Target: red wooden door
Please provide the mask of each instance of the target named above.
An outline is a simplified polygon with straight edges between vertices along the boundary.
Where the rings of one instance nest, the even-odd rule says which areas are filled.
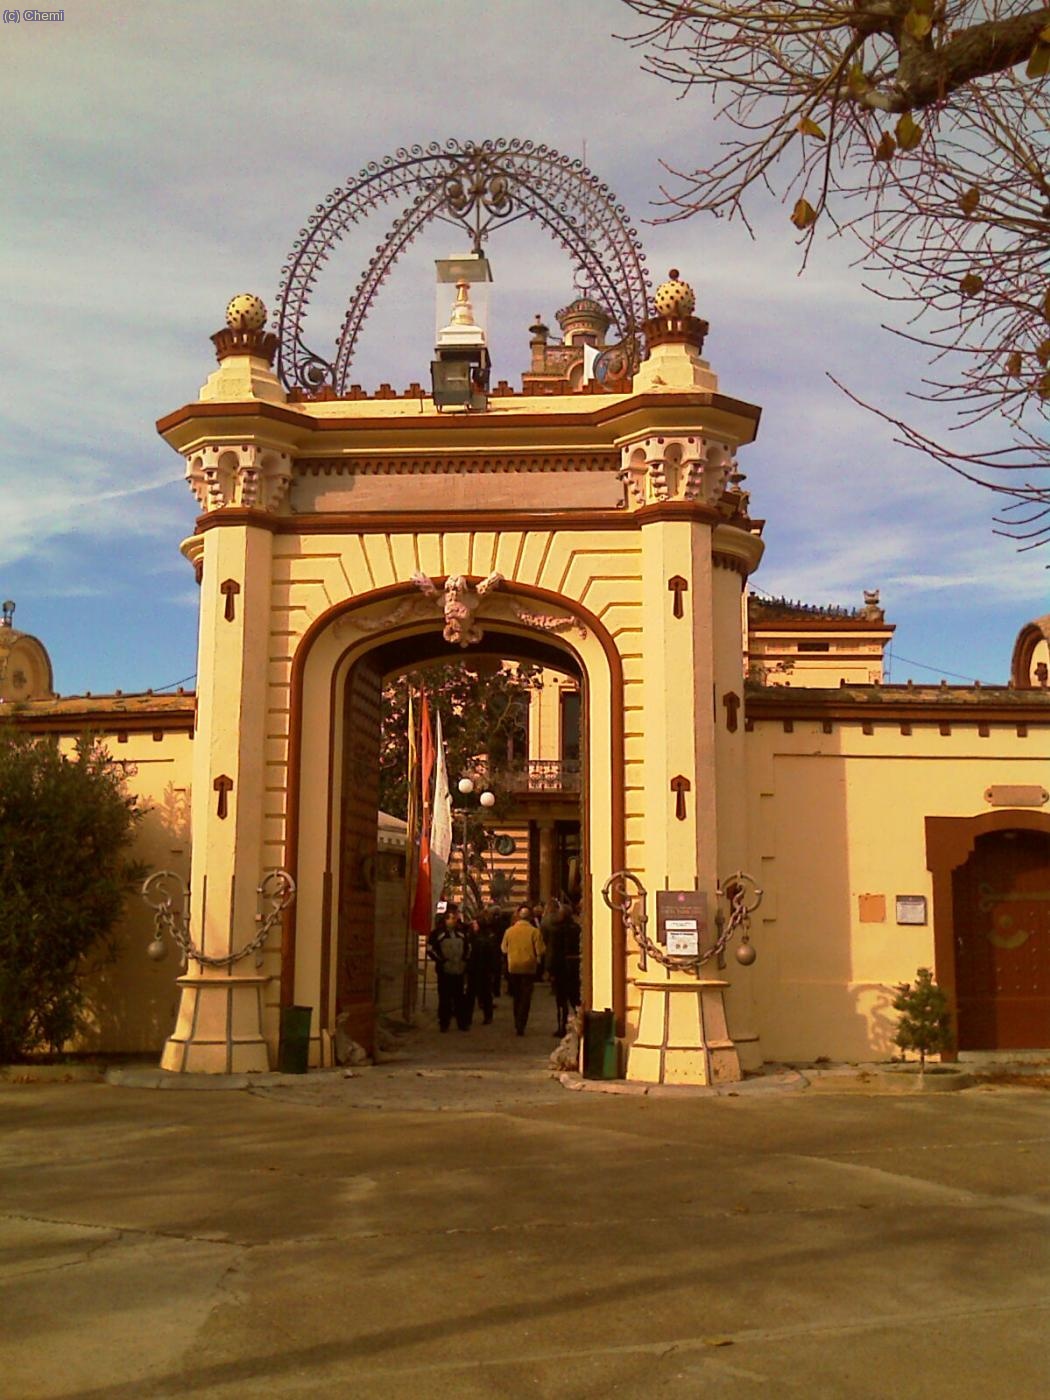
[[[953,873],[953,895],[958,1015],[958,1045],[961,1050],[1038,1049],[1050,1047],[1050,836],[1040,832],[1009,830],[979,835],[968,861]]]
[[[376,862],[380,732],[381,674],[366,658],[355,664],[347,683],[344,718],[344,749],[337,959],[336,1018],[346,1014],[345,1029],[370,1055],[374,1049],[375,1015],[375,870]]]

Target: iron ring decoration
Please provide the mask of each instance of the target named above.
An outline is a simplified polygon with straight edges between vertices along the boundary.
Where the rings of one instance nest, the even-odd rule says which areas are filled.
[[[603,888],[603,900],[610,909],[621,913],[625,925],[634,937],[639,949],[640,969],[646,971],[648,957],[670,970],[690,972],[699,979],[702,967],[713,958],[718,958],[720,967],[725,949],[737,931],[742,928],[742,943],[747,945],[750,916],[760,904],[763,892],[752,876],[742,871],[736,872],[717,885],[715,894],[729,901],[730,913],[711,948],[693,955],[669,954],[649,937],[646,930],[648,919],[643,905],[647,892],[639,877],[629,870],[621,870],[610,877]],[[633,910],[637,900],[643,902],[639,919],[634,918]],[[754,961],[752,948],[749,961]]]
[[[182,878],[170,870],[155,871],[144,881],[141,891],[142,898],[154,911],[155,943],[162,945],[164,935],[168,934],[181,952],[184,967],[192,960],[202,966],[217,968],[231,966],[254,953],[257,966],[261,965],[263,946],[277,921],[294,900],[297,893],[295,879],[286,871],[279,869],[268,872],[259,883],[256,892],[259,899],[269,906],[269,910],[255,914],[255,922],[259,926],[253,938],[235,953],[219,956],[206,954],[196,946],[189,934],[187,911],[189,892]],[[177,913],[174,906],[177,898],[184,907]]]

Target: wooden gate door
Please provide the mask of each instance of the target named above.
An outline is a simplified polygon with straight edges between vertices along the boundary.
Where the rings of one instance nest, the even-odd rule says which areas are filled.
[[[346,1033],[370,1054],[374,1051],[375,1017],[375,872],[376,866],[381,697],[381,673],[366,657],[354,665],[346,685],[344,724],[343,795],[341,807],[341,852],[339,882],[336,1001],[336,1019],[344,1015]]]
[[[960,1050],[1041,1049],[1050,1047],[1050,836],[1040,832],[1007,829],[978,836],[971,856],[953,875],[953,903],[958,1014],[958,1044]]]

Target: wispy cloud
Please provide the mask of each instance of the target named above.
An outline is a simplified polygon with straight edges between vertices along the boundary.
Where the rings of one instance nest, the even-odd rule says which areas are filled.
[[[693,282],[711,329],[707,348],[726,392],[764,405],[759,441],[740,455],[757,512],[767,516],[768,555],[756,582],[770,591],[848,602],[874,584],[919,627],[964,600],[1025,618],[1044,593],[1043,561],[990,534],[991,499],[893,444],[891,433],[828,382],[828,369],[867,399],[906,407],[923,374],[922,358],[879,330],[885,308],[864,292],[848,242],[821,244],[804,277],[782,205],[756,206],[757,242],[726,222],[655,223],[662,156],[686,167],[703,163],[717,142],[709,108],[641,72],[637,53],[610,35],[631,30],[634,17],[620,4],[566,6],[563,0],[502,0],[479,20],[474,1],[314,0],[294,23],[279,0],[224,6],[190,0],[167,6],[108,0],[106,7],[70,7],[64,24],[8,31],[0,179],[5,255],[0,262],[0,353],[6,366],[0,473],[4,504],[0,566],[66,606],[46,613],[79,685],[99,689],[95,670],[148,661],[147,684],[158,678],[157,614],[192,649],[191,592],[172,588],[156,567],[162,550],[178,569],[177,541],[193,527],[194,503],[178,481],[182,465],[155,433],[154,419],[194,396],[213,362],[208,342],[230,293],[251,289],[271,300],[282,262],[305,219],[327,192],[400,145],[442,137],[521,135],[580,156],[611,186],[639,226],[655,282],[674,264]],[[443,227],[416,243],[378,299],[353,375],[367,386],[424,380],[433,336],[432,257],[450,251]],[[536,226],[523,223],[493,238],[495,373],[515,380],[527,362],[527,325],[537,310],[549,318],[571,293],[571,262]],[[359,273],[392,218],[392,207],[358,226],[319,284],[308,334],[329,350]],[[91,635],[74,603],[125,589],[128,607],[93,610]],[[147,577],[160,585],[154,608],[136,610]],[[960,644],[979,654],[983,643],[974,627]]]

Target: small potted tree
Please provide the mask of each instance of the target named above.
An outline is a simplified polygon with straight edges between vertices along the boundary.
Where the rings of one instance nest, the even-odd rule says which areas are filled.
[[[932,971],[927,968],[918,968],[915,983],[899,984],[892,1006],[900,1015],[894,1039],[902,1051],[915,1050],[919,1055],[919,1075],[921,1084],[925,1076],[927,1055],[941,1052],[950,1048],[953,1042],[951,1016],[946,996],[934,981]]]

